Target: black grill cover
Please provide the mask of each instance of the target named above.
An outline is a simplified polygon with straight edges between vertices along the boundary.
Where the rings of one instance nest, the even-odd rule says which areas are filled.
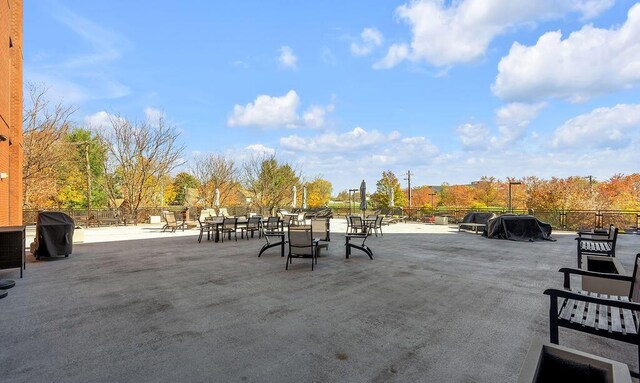
[[[491,219],[496,217],[496,213],[480,213],[474,212],[476,213],[469,213],[463,218],[462,223],[469,223],[486,224]],[[470,226],[460,225],[461,229],[473,230],[473,227]]]
[[[551,225],[540,221],[534,217],[529,215],[519,215],[505,214],[492,219],[488,221],[485,231],[483,235],[489,238],[507,239],[517,241],[527,241],[554,240],[551,236]]]
[[[38,243],[38,247],[35,252],[35,257],[47,256],[68,255],[72,253],[74,226],[74,222],[67,214],[60,212],[40,212],[37,219],[36,232]]]

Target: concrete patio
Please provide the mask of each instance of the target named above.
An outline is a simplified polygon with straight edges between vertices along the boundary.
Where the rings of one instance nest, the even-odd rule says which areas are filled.
[[[278,249],[270,249],[260,258],[256,257],[264,239],[197,243],[197,230],[160,234],[158,225],[148,226],[90,229],[85,231],[86,243],[75,245],[72,256],[36,261],[29,255],[23,280],[17,270],[0,270],[0,278],[13,278],[17,284],[0,303],[0,380],[17,382],[317,382],[514,382],[532,339],[548,340],[548,297],[542,293],[545,288],[563,286],[559,267],[577,265],[574,233],[553,233],[558,242],[527,243],[488,239],[469,233],[459,233],[456,227],[403,223],[383,227],[384,236],[366,240],[374,252],[374,261],[356,250],[348,261],[344,255],[344,219],[332,220],[332,242],[312,273],[308,259],[295,259],[288,272]],[[561,329],[560,344],[627,363],[637,371],[635,346]],[[640,245],[639,235],[620,235],[617,256],[629,274]]]

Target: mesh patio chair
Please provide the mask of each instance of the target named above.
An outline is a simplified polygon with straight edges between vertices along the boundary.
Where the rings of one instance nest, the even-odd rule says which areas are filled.
[[[364,225],[361,217],[357,216],[351,216],[349,217],[350,221],[350,233],[367,233],[368,231],[366,227]]]
[[[257,231],[259,236],[257,237],[261,239],[261,223],[262,217],[257,215],[249,218],[246,227],[242,227],[241,230],[242,230],[241,237],[244,236],[244,232],[246,231],[246,238],[248,241],[249,237],[249,232],[251,232],[252,239],[253,237],[255,232]]]
[[[330,223],[329,218],[312,218],[311,221],[312,236],[319,241],[317,248],[317,255],[320,256],[321,254],[321,249],[328,249],[328,243],[330,240]]]
[[[297,257],[311,258],[311,269],[314,270],[314,264],[317,264],[317,251],[318,241],[313,238],[312,229],[308,227],[300,226],[290,226],[288,229],[288,238],[289,250],[285,269],[288,270],[288,265],[292,262],[292,258]]]
[[[229,237],[230,240],[232,232],[234,235],[235,241],[237,241],[237,218],[233,217],[235,218],[224,218],[222,225],[221,232],[222,243],[223,241],[224,243],[224,237],[226,233]]]
[[[166,211],[163,215],[166,223],[163,227],[162,232],[166,231],[166,230],[170,229],[172,233],[176,231],[178,227],[178,224],[174,212]]]
[[[203,236],[203,233],[206,232],[207,234],[207,240],[211,240],[211,233],[213,229],[210,223],[205,221],[204,223],[199,219],[201,218],[197,218],[197,221],[199,225],[200,229],[199,238],[198,236],[198,241],[200,244]]]

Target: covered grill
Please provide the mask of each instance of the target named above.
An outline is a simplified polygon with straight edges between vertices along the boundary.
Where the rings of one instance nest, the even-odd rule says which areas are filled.
[[[37,260],[42,256],[48,257],[62,255],[66,257],[72,253],[74,227],[75,227],[73,219],[66,214],[61,212],[52,212],[47,211],[38,213],[36,228],[35,249],[34,254]]]

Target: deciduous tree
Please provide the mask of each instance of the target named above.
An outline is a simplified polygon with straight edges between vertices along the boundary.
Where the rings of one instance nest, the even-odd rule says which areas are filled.
[[[233,160],[217,154],[209,154],[194,158],[191,167],[191,171],[199,183],[198,188],[200,197],[204,200],[206,207],[214,207],[215,193],[216,187],[219,191],[220,206],[224,206],[228,203],[232,202],[236,199],[239,188],[239,173]]]
[[[295,184],[300,190],[300,175],[287,163],[280,165],[274,155],[263,157],[253,157],[244,164],[244,187],[251,196],[253,204],[260,210],[262,214],[275,214],[275,210],[280,207],[290,206],[292,194],[292,188]]]
[[[376,182],[376,192],[371,195],[372,204],[377,208],[389,208],[390,204],[391,190],[393,190],[394,196],[394,207],[404,207],[407,203],[407,198],[403,192],[397,177],[391,170],[387,171],[383,171],[382,176],[383,177]]]
[[[310,208],[319,208],[325,206],[329,201],[331,197],[332,188],[332,184],[327,180],[317,177],[310,182],[306,183],[307,189],[307,203]]]
[[[67,134],[71,127],[70,117],[77,109],[73,106],[65,105],[61,102],[51,106],[46,98],[47,87],[32,84],[28,84],[27,89],[29,100],[24,111],[23,153],[23,202],[25,207],[32,208],[58,207],[58,181],[60,177],[60,165],[68,155],[68,148],[65,144]]]
[[[141,122],[131,122],[119,116],[109,116],[109,126],[101,132],[100,139],[109,150],[109,155],[105,165],[106,172],[113,176],[105,177],[105,182],[110,183],[118,181],[118,185],[112,183],[108,188],[113,192],[116,187],[120,188],[123,196],[128,203],[130,213],[137,219],[137,212],[142,203],[148,201],[154,190],[149,188],[149,183],[169,174],[173,169],[181,163],[180,159],[184,146],[178,143],[179,132],[175,127],[166,123],[163,117],[154,122],[149,121]]]

